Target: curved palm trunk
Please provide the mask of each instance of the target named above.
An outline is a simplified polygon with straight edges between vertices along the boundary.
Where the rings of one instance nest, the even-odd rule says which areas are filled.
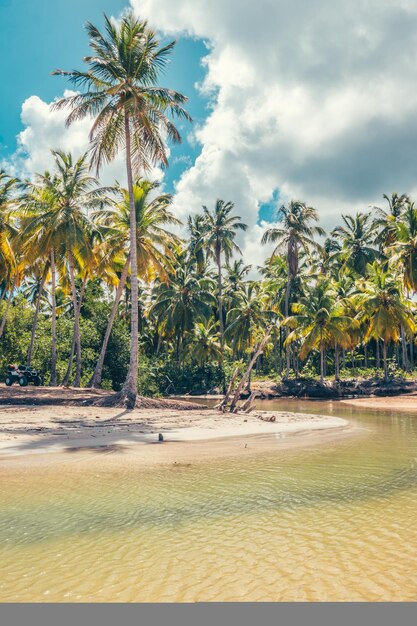
[[[2,337],[10,307],[15,287],[17,281],[17,277],[16,276],[13,280],[13,281],[9,295],[7,299],[5,311],[2,320],[0,327],[0,338]]]
[[[41,298],[43,291],[47,273],[47,269],[45,265],[45,268],[38,294],[32,327],[30,343],[27,356],[27,364],[30,368],[31,364],[33,351],[36,331],[38,318],[40,307]]]
[[[57,382],[56,375],[57,349],[56,348],[56,276],[55,253],[52,248],[50,255],[51,269],[51,297],[52,307],[51,330],[52,339],[51,348],[51,361],[50,382],[50,386],[56,386]]]
[[[125,131],[126,153],[126,164],[130,210],[130,249],[131,281],[131,347],[129,368],[127,376],[121,392],[121,397],[123,405],[128,409],[132,409],[136,406],[137,392],[138,368],[138,288],[137,261],[137,253],[136,216],[133,191],[133,184],[131,154],[131,144],[129,120],[127,111],[125,109]]]
[[[107,348],[113,325],[116,315],[127,277],[130,263],[130,254],[128,256],[120,278],[116,293],[105,334],[100,354],[93,374],[90,380],[89,385],[90,387],[95,388],[100,387],[102,376],[102,371]]]

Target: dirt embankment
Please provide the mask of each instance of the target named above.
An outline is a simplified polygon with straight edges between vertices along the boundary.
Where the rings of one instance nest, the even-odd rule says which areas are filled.
[[[0,405],[41,406],[110,406],[117,396],[115,392],[97,389],[84,389],[67,387],[32,387],[34,386],[22,387],[14,386],[10,387],[0,384]],[[147,409],[164,409],[183,410],[202,409],[201,405],[184,400],[176,399],[150,398],[139,397],[137,403],[138,408]]]
[[[314,379],[300,379],[279,382],[269,381],[256,381],[251,384],[252,391],[256,393],[256,397],[267,399],[286,397],[304,398],[337,399],[357,397],[390,396],[396,396],[417,392],[417,381],[398,378],[392,379],[386,383],[380,378],[363,378],[335,381],[327,381],[323,383]]]

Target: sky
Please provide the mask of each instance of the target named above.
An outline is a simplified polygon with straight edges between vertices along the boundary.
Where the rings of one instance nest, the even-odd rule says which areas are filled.
[[[130,6],[165,38],[175,38],[178,42],[169,68],[160,83],[179,90],[189,96],[188,108],[195,122],[180,124],[184,144],[170,148],[170,166],[166,172],[154,171],[164,189],[175,194],[174,211],[182,219],[221,198],[235,202],[236,211],[250,227],[239,238],[246,263],[259,264],[272,250],[260,246],[261,235],[274,219],[274,208],[291,198],[302,200],[317,208],[323,226],[329,230],[340,221],[341,215],[383,204],[382,193],[417,193],[417,0],[351,0],[347,3],[328,0],[131,0]],[[83,152],[88,146],[89,119],[65,129],[65,112],[50,111],[49,104],[69,88],[64,79],[49,74],[54,68],[81,68],[81,58],[88,53],[88,41],[82,26],[87,19],[100,26],[103,12],[116,17],[129,6],[129,0],[0,0],[0,71],[2,90],[0,101],[0,161],[3,168],[30,176],[50,166],[49,147]],[[123,182],[123,161],[121,157],[101,174],[105,183],[115,178]]]

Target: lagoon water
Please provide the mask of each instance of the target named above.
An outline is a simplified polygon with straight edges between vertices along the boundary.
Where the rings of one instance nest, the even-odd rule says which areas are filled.
[[[7,459],[0,462],[0,601],[160,601],[383,601],[417,600],[417,415],[364,411],[334,403],[281,401],[263,403],[261,408],[340,415],[367,429],[359,436],[287,451],[280,449],[273,452],[173,466],[164,465],[146,468],[125,462],[110,469],[99,462],[87,466],[84,453],[75,453],[60,466],[52,457],[34,471]]]

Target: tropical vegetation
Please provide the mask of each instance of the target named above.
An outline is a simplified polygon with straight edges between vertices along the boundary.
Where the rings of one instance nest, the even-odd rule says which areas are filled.
[[[231,198],[219,199],[212,206],[192,207],[186,225],[175,216],[172,195],[164,193],[151,176],[153,166],[168,166],[169,142],[181,141],[173,118],[189,119],[185,96],[158,83],[175,42],[163,46],[148,24],[127,13],[118,24],[106,17],[104,34],[91,24],[86,25],[93,54],[85,59],[86,71],[55,72],[70,78],[77,90],[56,103],[55,107],[68,109],[68,124],[86,117],[91,118],[90,151],[80,156],[53,150],[53,167],[28,181],[0,171],[0,369],[12,362],[30,364],[42,371],[46,384],[102,387],[118,391],[121,404],[132,408],[138,394],[201,392],[223,387],[237,367],[256,359],[255,374],[276,379],[304,376],[334,377],[353,376],[362,371],[388,380],[394,371],[411,374],[415,368],[417,265],[417,208],[408,194],[383,195],[384,205],[341,217],[341,224],[328,233],[320,226],[318,210],[301,200],[284,202],[258,245],[273,244],[271,255],[259,267],[246,264],[239,245],[247,228]],[[127,185],[100,183],[101,168],[120,153],[125,157]]]

